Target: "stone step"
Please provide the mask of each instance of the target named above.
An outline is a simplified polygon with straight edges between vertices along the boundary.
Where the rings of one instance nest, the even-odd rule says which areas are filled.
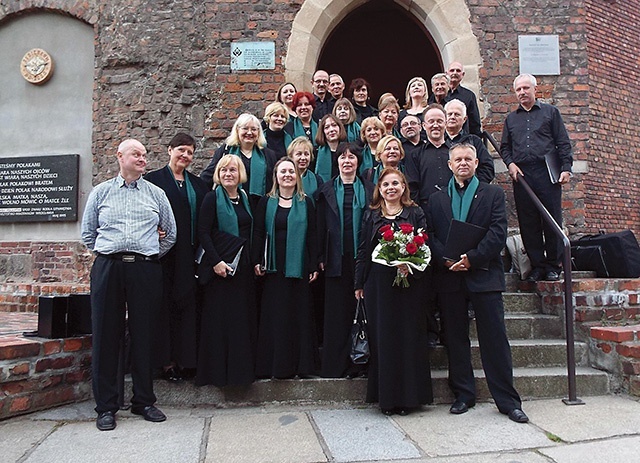
[[[514,368],[553,367],[564,367],[567,361],[566,352],[566,341],[563,339],[522,339],[510,341],[513,363]],[[430,350],[430,360],[432,370],[446,369],[448,364],[447,353],[445,346],[440,346]],[[472,352],[472,363],[474,368],[479,369],[483,368],[482,367],[478,342],[473,340],[471,344]],[[583,364],[583,359],[587,354],[587,344],[580,342],[574,343],[576,363]]]
[[[157,379],[154,384],[159,406],[191,406],[208,405],[222,408],[244,406],[254,406],[267,403],[306,404],[362,403],[366,392],[366,379],[320,379],[260,380],[247,387],[229,387],[221,389],[213,386],[196,387],[191,381],[176,384]],[[547,368],[520,368],[514,370],[514,378],[516,387],[523,399],[554,398],[567,398],[567,368],[555,367]],[[609,380],[606,373],[591,368],[579,367],[575,370],[578,396],[604,395],[609,393]],[[435,403],[452,403],[453,398],[447,386],[447,370],[436,370],[432,372]],[[486,401],[490,398],[482,370],[475,370],[478,401]],[[130,381],[125,390],[130,391]]]
[[[507,330],[507,334],[510,340],[523,339],[555,339],[563,337],[562,320],[557,315],[531,314],[515,314],[507,313],[505,316],[505,325]],[[477,334],[475,321],[470,321],[470,337],[477,340]]]
[[[518,292],[507,292],[503,294],[504,307],[506,313],[541,313],[542,308],[540,296],[534,293]]]
[[[514,273],[505,273],[506,289],[507,292],[512,292],[521,291],[530,292],[535,290],[535,284],[521,280],[519,275]],[[589,278],[595,278],[596,276],[595,272],[591,271],[573,271],[571,274],[573,280]],[[564,271],[561,274],[561,279],[564,279]]]

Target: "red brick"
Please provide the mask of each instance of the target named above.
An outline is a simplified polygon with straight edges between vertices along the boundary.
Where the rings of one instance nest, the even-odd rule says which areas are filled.
[[[22,363],[15,366],[9,370],[11,375],[14,376],[23,375],[29,373],[30,367],[30,363],[26,362]]]
[[[13,413],[27,411],[31,406],[31,397],[27,396],[25,397],[18,397],[11,399],[9,408],[9,412]]]
[[[67,352],[75,352],[81,350],[83,347],[83,339],[78,337],[76,338],[68,338],[64,340],[64,351]]]
[[[607,343],[599,343],[598,342],[597,347],[605,353],[609,354],[612,350],[612,348],[611,344]]]
[[[62,341],[58,339],[59,340],[53,340],[44,342],[43,345],[43,354],[46,355],[56,354],[61,352],[62,350]]]
[[[37,342],[18,339],[3,339],[0,349],[0,360],[6,360],[31,357],[36,356],[40,353],[40,344]]]
[[[622,368],[625,375],[640,375],[640,362],[638,361],[622,360],[621,363]]]
[[[634,325],[635,326],[611,327],[591,327],[590,333],[592,338],[597,339],[619,343],[635,340],[635,333],[640,330],[640,326]]]
[[[623,343],[616,346],[616,351],[621,355],[625,357],[640,358],[640,343],[629,342],[627,343]]]

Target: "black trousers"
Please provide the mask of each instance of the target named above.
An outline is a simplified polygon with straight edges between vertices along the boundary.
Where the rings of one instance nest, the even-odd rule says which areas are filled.
[[[126,262],[98,255],[91,270],[91,295],[93,336],[92,351],[93,392],[96,403],[96,412],[117,411],[119,407],[118,402],[118,371],[119,347],[125,332],[125,321],[128,311],[128,324],[130,336],[131,370],[133,385],[132,407],[137,408],[155,404],[156,398],[153,391],[153,369],[152,364],[153,320],[162,303],[162,271],[159,261],[146,261]]]
[[[475,381],[472,366],[469,333],[468,302],[472,303],[475,313],[480,351],[483,367],[490,392],[500,412],[507,413],[515,408],[521,408],[521,400],[513,385],[512,356],[504,322],[504,310],[501,292],[474,293],[466,289],[456,292],[438,293],[449,361],[449,384],[456,398],[468,404],[474,404],[476,399]]]
[[[519,182],[514,182],[514,196],[520,230],[524,246],[531,261],[533,268],[538,268],[546,272],[560,270],[563,251],[562,241],[554,234],[553,229],[544,223],[541,215],[525,190]],[[555,220],[562,228],[562,188],[560,184],[551,184],[545,163],[519,166],[523,172],[526,181]]]

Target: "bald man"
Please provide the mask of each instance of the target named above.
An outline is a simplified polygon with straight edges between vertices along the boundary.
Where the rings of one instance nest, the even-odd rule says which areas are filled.
[[[463,128],[467,132],[481,137],[482,133],[481,120],[476,95],[469,89],[460,85],[465,75],[464,66],[459,62],[455,61],[451,63],[447,69],[447,74],[449,78],[449,89],[446,100],[458,99],[466,105],[468,118]]]

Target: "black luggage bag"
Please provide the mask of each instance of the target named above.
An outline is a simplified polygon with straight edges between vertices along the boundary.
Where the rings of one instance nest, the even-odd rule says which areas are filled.
[[[632,230],[628,230],[620,232],[586,236],[571,242],[572,261],[577,270],[596,271],[597,277],[608,278],[633,278],[640,277],[640,248]]]

